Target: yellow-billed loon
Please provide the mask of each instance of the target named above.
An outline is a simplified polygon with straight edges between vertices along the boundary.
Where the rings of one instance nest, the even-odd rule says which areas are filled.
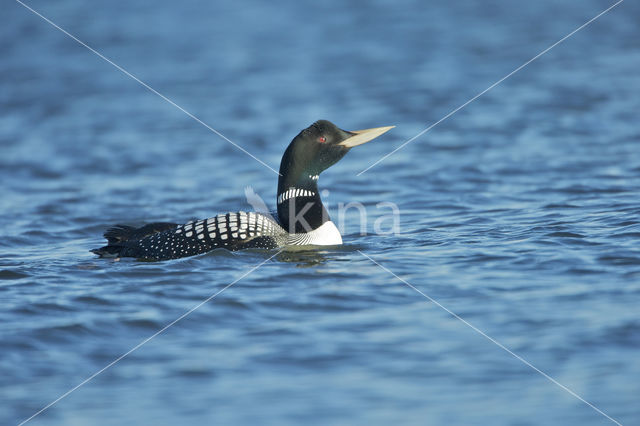
[[[121,225],[110,228],[103,234],[109,245],[91,251],[102,257],[130,257],[154,260],[174,259],[200,254],[219,248],[234,250],[249,248],[262,248],[269,249],[292,245],[342,245],[341,235],[321,201],[317,184],[319,175],[342,158],[353,147],[367,142],[381,135],[395,126],[381,127],[357,131],[344,131],[327,120],[320,120],[300,132],[291,142],[282,157],[278,185],[277,206],[278,222],[269,215],[256,212],[233,212],[181,225],[167,222],[153,223],[137,228]]]

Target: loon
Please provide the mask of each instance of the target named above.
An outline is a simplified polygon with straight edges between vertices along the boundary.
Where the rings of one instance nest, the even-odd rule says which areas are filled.
[[[180,224],[165,222],[150,223],[139,228],[123,225],[117,225],[108,229],[104,235],[108,242],[106,246],[91,251],[101,257],[130,257],[148,260],[169,260],[201,254],[219,248],[235,251],[250,248],[272,249],[285,246],[318,245],[342,245],[342,237],[336,226],[330,219],[320,197],[317,184],[319,175],[346,155],[351,148],[366,143],[388,131],[395,126],[380,127],[356,131],[345,131],[326,120],[319,120],[299,133],[287,147],[281,160],[277,196],[277,221],[267,214],[241,211],[218,215],[207,219]]]

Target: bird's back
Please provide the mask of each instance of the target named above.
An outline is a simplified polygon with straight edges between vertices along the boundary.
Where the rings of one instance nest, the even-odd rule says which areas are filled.
[[[207,219],[189,222],[183,225],[168,223],[151,223],[139,228],[119,225],[107,230],[104,235],[109,245],[91,251],[103,257],[130,257],[159,260],[172,259],[201,254],[217,248],[224,248],[230,250],[237,250],[249,248],[276,248],[286,243],[288,234],[272,217],[261,213],[241,211],[218,215]]]

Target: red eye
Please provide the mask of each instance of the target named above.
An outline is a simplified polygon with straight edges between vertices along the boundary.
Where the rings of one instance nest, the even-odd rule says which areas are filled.
[[[322,143],[326,142],[326,138],[323,136],[319,136],[321,137],[318,137],[317,141],[321,143]]]

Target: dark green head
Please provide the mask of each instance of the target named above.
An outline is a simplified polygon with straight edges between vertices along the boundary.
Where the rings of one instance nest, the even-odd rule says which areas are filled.
[[[346,131],[339,128],[328,120],[319,120],[300,132],[292,141],[283,155],[280,167],[280,182],[286,185],[294,185],[300,178],[304,179],[309,176],[316,176],[340,160],[353,147],[365,143],[390,130],[394,126],[354,131]]]

